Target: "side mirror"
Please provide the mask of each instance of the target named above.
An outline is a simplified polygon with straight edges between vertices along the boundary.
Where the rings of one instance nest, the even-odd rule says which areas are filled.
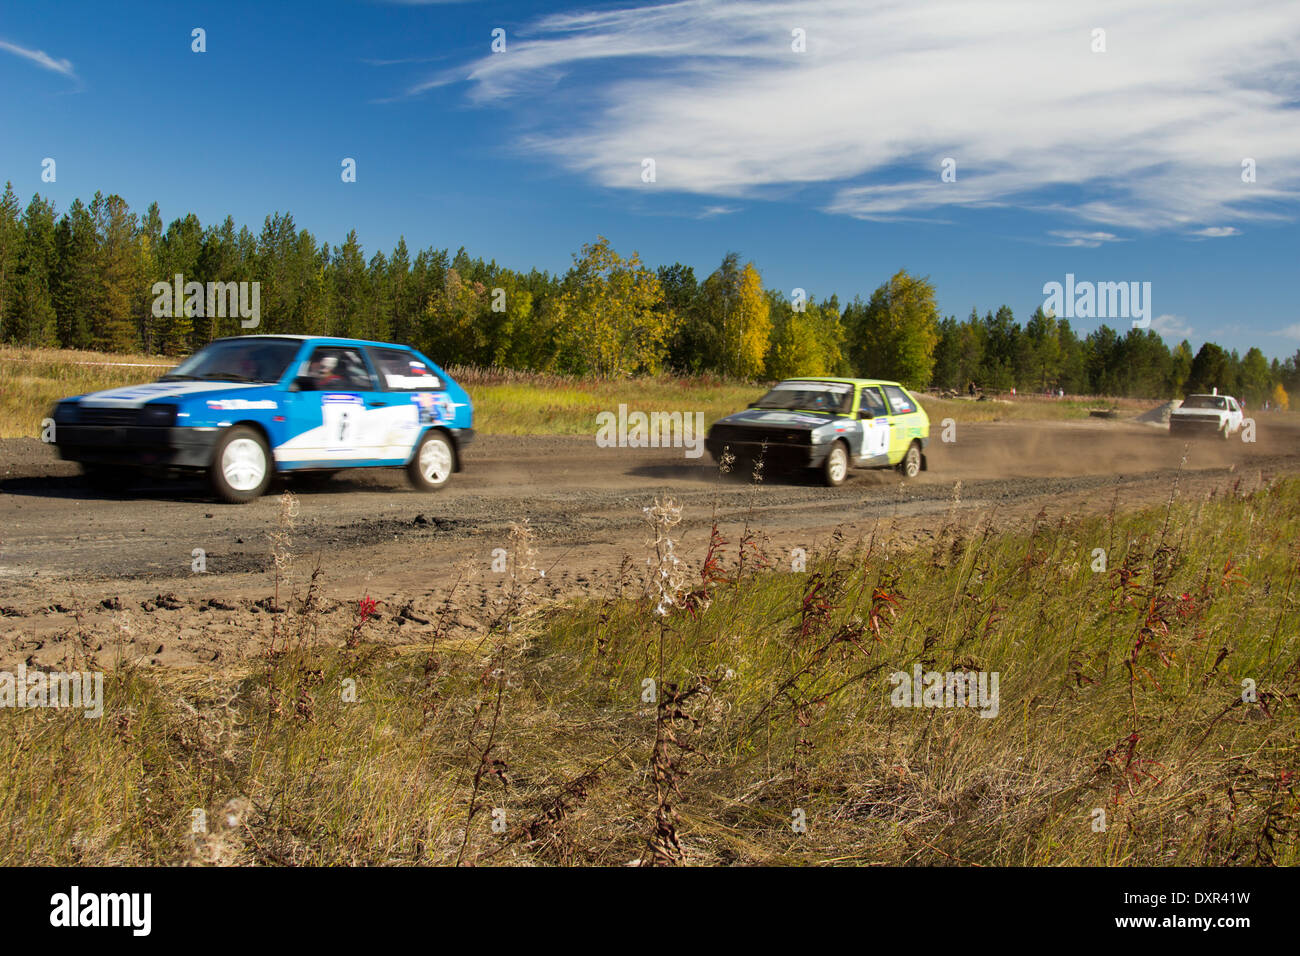
[[[309,391],[314,389],[314,379],[310,376],[303,376],[296,377],[290,387],[293,391]]]
[[[858,414],[858,418],[862,420],[872,420],[874,417],[873,413],[867,410],[860,410]]]

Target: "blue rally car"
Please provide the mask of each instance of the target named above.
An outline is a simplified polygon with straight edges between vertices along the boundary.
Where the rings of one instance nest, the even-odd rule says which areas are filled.
[[[467,393],[424,355],[406,346],[327,337],[280,335],[248,335],[215,340],[155,382],[63,399],[54,408],[54,441],[62,458],[81,463],[89,479],[100,486],[115,486],[142,469],[206,472],[215,495],[233,504],[260,497],[275,473],[327,472],[356,467],[405,467],[416,489],[440,489],[461,466],[461,449],[473,440],[471,403]]]

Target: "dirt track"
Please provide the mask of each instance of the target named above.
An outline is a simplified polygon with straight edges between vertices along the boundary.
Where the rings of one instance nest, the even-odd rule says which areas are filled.
[[[736,478],[720,479],[709,458],[686,459],[681,450],[599,449],[590,438],[483,436],[466,454],[466,469],[436,496],[412,492],[400,472],[345,472],[324,483],[277,483],[268,496],[248,506],[217,505],[199,483],[142,485],[126,496],[104,496],[85,486],[75,467],[58,461],[47,446],[28,439],[0,441],[0,664],[54,665],[83,653],[107,666],[122,657],[162,664],[234,662],[261,649],[270,634],[272,565],[267,534],[275,527],[279,491],[290,487],[300,498],[300,513],[293,532],[294,574],[300,587],[320,559],[327,640],[348,632],[356,599],[366,593],[380,600],[380,615],[367,637],[397,644],[420,644],[458,569],[463,569],[452,617],[460,628],[479,627],[502,583],[490,568],[493,549],[507,547],[510,524],[527,519],[536,536],[541,597],[610,591],[627,556],[634,573],[643,566],[647,543],[641,510],[657,496],[673,496],[684,506],[680,554],[698,560],[715,511],[733,553],[747,513],[765,536],[768,553],[784,561],[793,547],[816,548],[838,528],[851,538],[874,533],[878,546],[904,545],[929,538],[953,507],[953,482],[962,481],[957,516],[970,524],[991,513],[999,524],[1027,521],[1043,508],[1050,516],[1132,508],[1167,500],[1186,452],[1179,493],[1191,497],[1240,482],[1249,489],[1277,474],[1300,472],[1300,428],[1276,417],[1261,420],[1256,444],[1208,440],[1187,445],[1150,426],[1122,422],[1010,423],[959,426],[955,443],[931,443],[928,473],[906,483],[895,472],[855,471],[840,489],[826,489],[810,478],[769,477],[756,489]],[[193,549],[204,550],[207,573],[192,572]]]

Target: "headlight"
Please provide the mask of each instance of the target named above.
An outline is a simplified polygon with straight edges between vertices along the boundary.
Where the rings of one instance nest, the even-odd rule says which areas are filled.
[[[815,444],[823,442],[829,439],[831,436],[830,432],[819,430],[815,430],[811,432],[811,442]]]
[[[164,404],[146,405],[142,410],[139,421],[140,425],[150,427],[169,427],[175,424],[178,407],[174,405]]]

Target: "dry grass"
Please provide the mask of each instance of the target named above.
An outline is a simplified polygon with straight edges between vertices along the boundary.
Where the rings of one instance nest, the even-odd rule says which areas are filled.
[[[103,389],[125,386],[155,379],[175,364],[175,360],[159,356],[123,355],[70,350],[26,349],[0,346],[0,438],[40,437],[42,419],[46,417],[55,402],[65,397]]]
[[[277,649],[248,672],[114,670],[102,720],[35,710],[7,712],[0,757],[10,769],[0,796],[0,863],[515,864],[828,864],[1283,864],[1300,863],[1297,847],[1300,548],[1300,482],[1293,480],[1148,511],[1082,520],[1040,520],[1026,533],[946,524],[929,548],[893,553],[874,540],[836,542],[796,572],[788,555],[767,553],[754,526],[733,543],[715,531],[707,554],[689,568],[676,556],[672,502],[653,509],[652,563],[598,599],[540,608],[529,594],[541,566],[527,532],[516,533],[492,624],[475,639],[453,636],[455,583],[442,612],[423,626],[421,645],[397,652],[368,643],[366,614],[321,621],[311,596],[317,575],[276,572],[284,609]],[[999,714],[986,720],[973,709],[891,707],[890,673],[923,670],[998,672]],[[274,547],[292,554],[291,519],[281,519]],[[193,833],[193,810],[206,812],[207,830]],[[1094,548],[1106,550],[1107,569],[1094,571]]]

